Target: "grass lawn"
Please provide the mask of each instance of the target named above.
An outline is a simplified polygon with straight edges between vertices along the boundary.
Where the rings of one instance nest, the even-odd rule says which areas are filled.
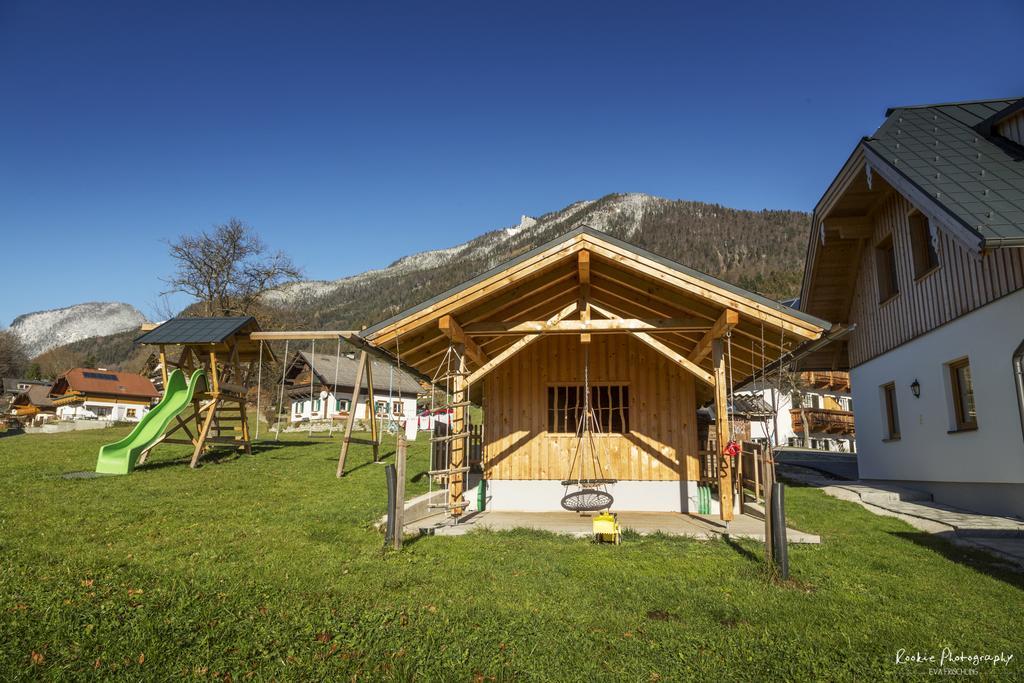
[[[399,552],[382,551],[382,537],[373,526],[385,507],[383,467],[370,463],[368,447],[353,447],[348,478],[335,480],[338,439],[305,441],[300,435],[260,445],[254,457],[227,455],[194,471],[181,462],[182,448],[158,448],[149,466],[127,477],[66,479],[63,473],[93,469],[98,447],[121,436],[123,429],[51,435],[24,435],[0,438],[0,673],[3,679],[76,677],[268,679],[577,680],[682,680],[874,679],[889,675],[928,678],[928,664],[895,664],[896,652],[1014,653],[1010,666],[978,665],[982,677],[1022,677],[1024,593],[1021,576],[1002,572],[983,555],[967,552],[809,488],[790,488],[787,497],[790,525],[823,536],[822,545],[791,547],[792,581],[782,586],[766,577],[758,543],[628,536],[620,548],[527,531],[418,539]],[[411,446],[409,496],[425,491],[426,444]]]

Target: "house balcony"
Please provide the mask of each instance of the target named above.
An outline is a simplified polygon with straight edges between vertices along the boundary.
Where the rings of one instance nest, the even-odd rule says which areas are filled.
[[[790,409],[793,431],[798,434],[802,434],[804,430],[804,425],[801,413],[804,413],[811,433],[833,434],[851,437],[855,435],[854,416],[851,411],[824,409],[818,408],[807,408],[803,409]]]
[[[830,391],[846,393],[850,392],[850,380],[849,373],[845,371],[808,371],[800,373],[800,379],[806,386],[821,389],[825,389]]]

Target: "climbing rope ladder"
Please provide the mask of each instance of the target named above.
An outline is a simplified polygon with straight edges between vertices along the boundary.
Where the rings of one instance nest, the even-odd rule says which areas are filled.
[[[435,491],[444,491],[444,503],[429,502],[429,508],[443,510],[446,519],[453,518],[457,522],[469,504],[464,496],[470,470],[469,459],[469,440],[472,434],[468,418],[463,420],[461,425],[456,425],[454,418],[456,409],[465,409],[469,407],[469,386],[464,381],[468,374],[464,357],[453,344],[449,346],[431,381],[430,416],[436,421],[439,410],[446,416],[447,431],[440,435],[435,428],[430,439],[433,453],[431,468],[428,472],[428,500],[433,500]],[[453,462],[454,444],[457,440],[462,442],[460,462]],[[437,400],[438,390],[442,392],[441,401]],[[453,486],[458,490],[458,494],[453,496]],[[434,488],[435,483],[440,485],[439,489]]]

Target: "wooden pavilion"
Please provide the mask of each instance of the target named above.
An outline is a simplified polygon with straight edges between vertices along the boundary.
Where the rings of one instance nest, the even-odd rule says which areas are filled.
[[[483,472],[490,509],[539,511],[560,509],[571,485],[604,487],[614,498],[616,509],[695,512],[702,466],[697,441],[697,409],[703,404],[715,404],[717,444],[727,444],[732,437],[726,408],[729,391],[801,345],[819,339],[830,324],[583,226],[501,265],[472,280],[359,333],[371,345],[394,356],[450,392],[451,426],[446,508],[456,517],[466,510],[468,405],[483,405]],[[732,519],[734,482],[729,458],[720,458],[716,474],[722,519]],[[583,440],[589,444],[589,471],[577,462]]]

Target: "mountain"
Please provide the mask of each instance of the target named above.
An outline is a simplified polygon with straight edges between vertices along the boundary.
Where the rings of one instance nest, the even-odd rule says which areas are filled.
[[[581,201],[537,218],[524,216],[517,225],[493,230],[460,245],[402,257],[385,268],[331,281],[309,281],[294,283],[268,294],[264,301],[301,318],[304,326],[315,328],[356,328],[374,323],[456,285],[500,263],[584,224],[696,269],[776,299],[793,296],[799,288],[810,215],[802,212],[778,210],[748,211],[693,201],[671,200],[638,193],[609,195],[596,200]]]
[[[780,210],[740,210],[702,202],[665,199],[644,194],[611,194],[596,200],[581,201],[536,218],[523,216],[518,224],[490,231],[462,244],[406,256],[383,268],[335,280],[295,282],[265,295],[261,320],[278,327],[316,329],[355,329],[376,323],[583,224],[630,242],[655,253],[775,299],[795,296],[800,286],[810,214]],[[137,366],[145,354],[131,345],[143,315],[127,304],[93,303],[20,316],[11,326],[29,347],[31,356],[52,348],[41,360],[52,369],[87,358],[111,367]]]
[[[36,356],[57,347],[94,337],[114,334],[137,329],[146,318],[135,307],[125,303],[111,302],[90,302],[63,308],[30,313],[18,316],[10,325],[10,330],[17,335],[30,356]]]

